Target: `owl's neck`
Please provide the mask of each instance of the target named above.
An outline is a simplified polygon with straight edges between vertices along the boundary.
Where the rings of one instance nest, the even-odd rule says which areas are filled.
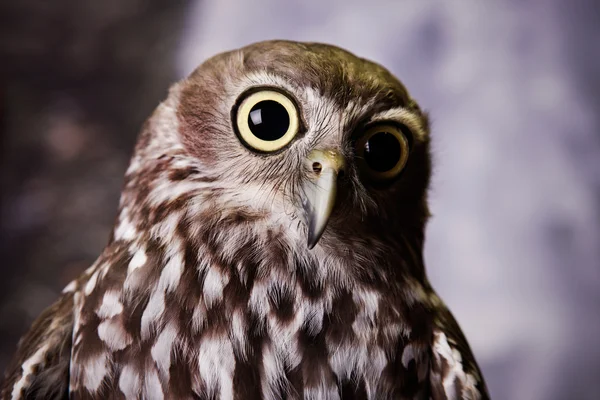
[[[210,191],[201,179],[189,182],[182,180],[179,186],[170,181],[168,194],[140,186],[135,178],[127,183],[112,240],[131,242],[134,248],[155,247],[163,252],[162,260],[152,267],[159,273],[175,262],[182,264],[181,269],[224,283],[234,276],[250,288],[257,279],[270,279],[276,282],[285,282],[292,287],[301,287],[310,292],[326,286],[335,290],[352,289],[359,286],[378,288],[382,290],[401,290],[409,280],[427,286],[422,257],[422,232],[386,232],[379,238],[371,232],[360,232],[336,236],[335,231],[326,233],[314,249],[309,250],[306,243],[306,233],[302,223],[282,214],[279,219],[271,214],[242,208],[225,208],[210,200]],[[153,187],[161,187],[159,182]],[[139,206],[126,206],[133,203]]]
[[[200,291],[209,299],[223,296],[223,291],[231,281],[236,281],[236,291],[244,291],[251,300],[260,302],[272,295],[271,291],[294,292],[298,289],[308,297],[318,296],[325,288],[332,291],[345,290],[352,291],[359,288],[403,295],[415,285],[427,285],[423,270],[420,242],[410,235],[399,237],[396,241],[328,236],[312,250],[307,249],[304,233],[297,221],[286,226],[273,222],[272,216],[242,209],[220,210],[186,196],[170,200],[154,208],[147,207],[138,209],[122,207],[112,240],[130,243],[130,248],[156,252],[153,275],[164,281],[180,281],[183,274],[198,277],[187,290]]]

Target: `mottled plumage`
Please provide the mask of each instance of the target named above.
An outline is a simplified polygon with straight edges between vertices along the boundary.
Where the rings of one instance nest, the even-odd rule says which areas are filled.
[[[430,170],[428,119],[400,82],[380,66],[328,45],[276,41],[259,43],[209,59],[186,79],[176,84],[144,126],[126,176],[116,224],[108,245],[93,266],[67,287],[58,302],[41,315],[23,339],[1,389],[3,398],[72,398],[233,399],[488,399],[484,381],[459,326],[427,281],[422,256],[425,224],[429,215],[426,199]],[[261,151],[244,139],[246,115],[235,120],[249,95],[266,90],[285,96],[291,120],[298,113],[298,125],[290,142],[273,151]],[[380,181],[360,171],[371,151],[361,138],[372,126],[385,126],[403,143],[399,151],[408,156],[392,178]]]

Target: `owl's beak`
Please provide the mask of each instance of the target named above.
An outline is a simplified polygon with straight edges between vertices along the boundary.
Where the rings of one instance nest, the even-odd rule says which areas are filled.
[[[303,186],[303,192],[302,205],[304,212],[305,219],[308,229],[308,248],[312,249],[320,239],[326,226],[334,206],[336,197],[338,176],[344,171],[346,164],[344,157],[336,151],[332,150],[313,150],[309,155],[306,162],[310,172],[310,177],[305,182]]]

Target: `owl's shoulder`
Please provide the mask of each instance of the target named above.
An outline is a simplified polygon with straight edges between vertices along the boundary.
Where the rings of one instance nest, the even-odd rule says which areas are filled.
[[[59,300],[45,310],[34,322],[30,329],[20,341],[15,356],[6,371],[4,381],[1,388],[0,398],[5,399],[68,399],[69,372],[73,318],[73,292],[67,291]]]
[[[450,311],[437,295],[433,294],[435,312],[433,317],[431,352],[432,356],[429,377],[432,399],[444,399],[453,397],[470,400],[488,400],[489,396],[487,387],[474,355],[458,323]]]

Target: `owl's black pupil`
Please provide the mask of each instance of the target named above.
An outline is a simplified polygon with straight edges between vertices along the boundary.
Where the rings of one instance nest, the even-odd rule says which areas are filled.
[[[290,123],[290,118],[286,109],[283,105],[278,102],[270,100],[265,100],[258,103],[252,107],[248,117],[248,124],[251,131],[257,138],[267,141],[273,141],[281,138],[288,130]]]
[[[391,170],[397,164],[401,157],[401,146],[396,136],[390,133],[383,131],[376,133],[368,139],[365,145],[364,154],[365,161],[366,161],[370,168],[378,172],[385,172]]]

